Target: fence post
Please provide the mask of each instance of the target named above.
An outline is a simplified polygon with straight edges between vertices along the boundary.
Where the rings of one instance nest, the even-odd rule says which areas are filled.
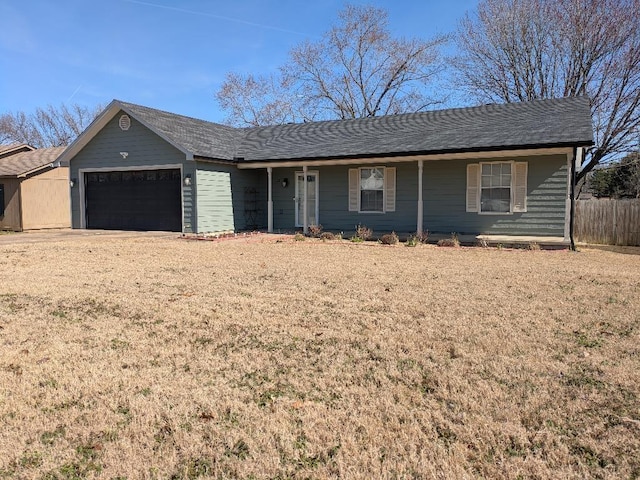
[[[617,224],[617,207],[618,201],[614,200],[613,201],[613,243],[614,245],[618,245]]]

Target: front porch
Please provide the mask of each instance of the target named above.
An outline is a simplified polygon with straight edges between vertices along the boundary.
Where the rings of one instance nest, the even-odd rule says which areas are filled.
[[[360,225],[371,228],[376,236],[395,231],[402,239],[418,232],[432,232],[430,241],[447,238],[454,232],[462,244],[513,245],[535,244],[552,247],[563,247],[569,244],[568,173],[571,158],[565,150],[486,152],[442,158],[407,157],[275,162],[245,165],[239,168],[265,169],[266,225],[268,232],[282,232],[301,231],[307,235],[313,225],[321,225],[325,231],[342,232],[346,238]],[[469,185],[471,166],[479,173],[479,165],[507,165],[511,181],[499,188],[507,191],[508,209],[482,211],[485,194],[491,193],[484,184]],[[523,170],[515,170],[516,164],[528,167]],[[490,199],[486,205],[493,207]]]

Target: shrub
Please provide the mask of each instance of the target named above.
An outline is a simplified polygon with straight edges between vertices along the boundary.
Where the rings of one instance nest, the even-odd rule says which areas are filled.
[[[458,237],[456,233],[452,233],[451,237],[449,238],[439,240],[437,243],[438,246],[455,247],[459,247],[460,243]]]
[[[333,240],[337,237],[331,232],[324,232],[320,234],[320,238],[323,240]]]
[[[408,237],[405,245],[410,247],[414,247],[419,244],[423,244],[427,243],[429,235],[428,229],[427,231],[418,232]]]
[[[380,242],[383,244],[388,245],[393,245],[397,244],[399,240],[397,234],[394,232],[390,232],[392,233],[385,234],[380,238]]]
[[[540,245],[536,242],[532,242],[528,244],[527,249],[533,251],[538,251],[541,249]]]
[[[294,235],[294,240],[297,241],[303,241],[305,240],[305,236],[301,233],[300,232],[296,232],[295,237]]]
[[[429,236],[429,231],[428,230],[424,231],[416,232],[415,237],[418,241],[419,243],[423,243],[423,244],[427,243]]]
[[[360,224],[358,224],[356,228],[356,231],[355,236],[364,241],[368,240],[372,237],[373,233],[372,229]]]
[[[488,243],[485,238],[481,238],[477,240],[476,245],[477,246],[483,248],[488,248]]]
[[[323,228],[322,225],[316,225],[314,224],[309,226],[309,234],[311,237],[318,238],[321,236]]]

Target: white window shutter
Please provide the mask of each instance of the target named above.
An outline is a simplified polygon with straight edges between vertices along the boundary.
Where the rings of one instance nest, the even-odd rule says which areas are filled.
[[[480,164],[467,164],[467,177],[466,200],[466,212],[479,212],[479,191],[480,169]]]
[[[349,211],[359,211],[359,171],[356,167],[355,169],[349,169]]]
[[[528,162],[515,162],[514,166],[513,183],[513,212],[526,212],[527,210],[526,206],[527,188],[527,180]]]
[[[396,208],[396,167],[389,167],[385,169],[384,181],[385,195],[385,212],[394,212]]]

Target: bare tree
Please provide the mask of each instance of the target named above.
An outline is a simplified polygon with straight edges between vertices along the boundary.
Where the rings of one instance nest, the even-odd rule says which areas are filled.
[[[235,73],[228,73],[220,90],[217,94],[217,98],[221,107],[228,112],[228,122],[235,125],[255,126],[287,123],[296,119],[292,103],[286,96],[284,89],[280,88],[280,81],[273,76],[267,77],[256,77],[252,75],[242,76]]]
[[[250,75],[229,74],[216,96],[222,108],[229,112],[227,122],[237,125],[261,125],[306,120],[367,117],[424,110],[442,100],[429,97],[426,86],[432,82],[441,69],[439,50],[447,40],[447,36],[438,36],[430,40],[393,38],[388,30],[387,11],[369,6],[349,6],[339,13],[339,22],[318,41],[307,41],[293,48],[288,62],[281,67],[277,75],[257,78]]]
[[[59,108],[50,105],[46,108],[37,108],[35,112],[30,114],[21,111],[13,113],[5,113],[0,115],[0,142],[15,142],[26,143],[37,148],[68,145],[89,125],[102,109],[102,106],[90,108],[75,104],[70,106],[62,104]]]
[[[583,95],[587,95],[591,98],[596,144],[588,153],[578,174],[579,181],[598,164],[633,150],[640,124],[640,0],[482,0],[475,14],[467,14],[461,22],[457,38],[460,54],[454,61],[458,74],[458,81],[472,97],[482,102],[509,102]]]

